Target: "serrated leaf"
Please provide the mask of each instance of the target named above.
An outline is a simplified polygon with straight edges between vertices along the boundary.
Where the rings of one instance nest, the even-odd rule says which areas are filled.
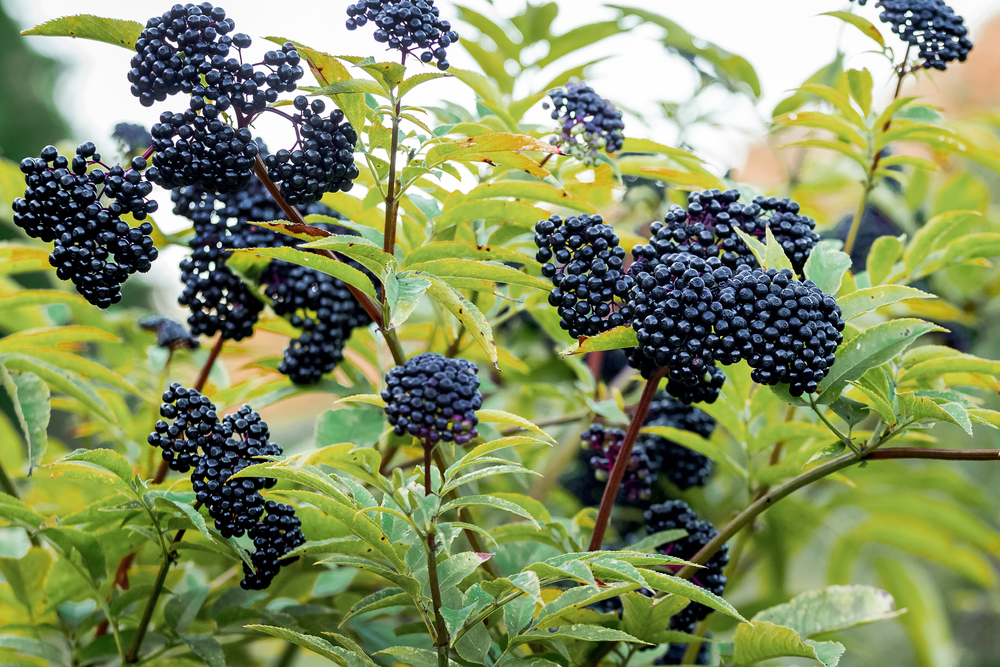
[[[387,282],[386,286],[387,304],[390,310],[391,317],[387,329],[395,329],[404,323],[414,311],[419,303],[420,299],[430,286],[432,282],[418,275],[412,275],[405,271],[396,275],[391,285]]]
[[[734,637],[734,662],[741,666],[755,664],[762,661],[782,657],[802,657],[820,661],[815,648],[806,642],[792,629],[764,621],[738,625]],[[825,667],[833,667],[834,663]]]
[[[876,26],[863,17],[852,12],[844,11],[832,11],[825,12],[819,15],[831,16],[851,25],[855,27],[868,37],[875,41],[880,47],[885,48],[885,44],[884,39]]]
[[[638,345],[635,331],[631,326],[623,325],[589,338],[582,338],[571,346],[560,352],[560,356],[579,355],[590,352],[632,348]]]
[[[438,667],[438,662],[437,653],[431,650],[406,646],[398,646],[384,649],[375,653],[374,655],[387,655],[395,658],[397,662],[414,667]]]
[[[539,427],[529,420],[514,414],[501,410],[480,410],[476,413],[480,422],[491,423],[501,423],[519,427],[523,429],[531,431],[542,436],[551,442],[556,442],[553,438],[547,434]]]
[[[864,394],[872,408],[880,415],[887,425],[892,425],[898,422],[892,408],[880,394],[858,382],[851,382],[852,385]]]
[[[849,256],[832,246],[830,242],[822,241],[812,250],[803,270],[807,278],[811,280],[824,292],[832,295],[838,293],[845,272],[850,269],[852,263]]]
[[[939,377],[948,373],[970,373],[985,374],[993,376],[1000,376],[1000,361],[985,359],[969,355],[957,355],[943,358],[930,359],[916,364],[907,368],[901,373],[900,382],[909,382]]]
[[[549,281],[538,278],[498,262],[457,258],[428,261],[410,265],[410,269],[430,274],[446,280],[453,277],[462,278],[468,278],[520,285],[548,291],[554,288]]]
[[[766,257],[767,253],[766,246],[757,239],[735,226],[732,228],[747,247],[748,247],[756,259],[759,265],[764,268],[770,268]]]
[[[899,319],[871,327],[853,339],[841,345],[836,354],[836,361],[818,388],[819,402],[828,403],[835,400],[848,382],[857,380],[868,370],[888,361],[905,350],[924,334],[943,329],[931,323],[915,319]]]
[[[516,515],[529,520],[538,528],[539,525],[532,515],[520,506],[507,500],[497,497],[485,495],[472,495],[462,497],[447,503],[440,508],[441,513],[454,509],[470,506],[484,506],[509,512]]]
[[[883,285],[858,290],[849,294],[837,298],[837,305],[841,307],[843,320],[847,321],[887,305],[911,299],[937,299],[937,296],[911,287],[900,285]]]
[[[117,420],[104,399],[100,395],[93,386],[79,378],[76,374],[38,359],[18,353],[0,354],[0,363],[13,371],[30,372],[42,378],[53,389],[76,399],[98,417],[112,424],[116,424]]]
[[[547,641],[569,639],[595,642],[604,641],[625,642],[639,644],[649,644],[627,633],[617,630],[600,626],[582,625],[558,626],[554,632],[536,633],[531,633],[520,635],[511,640],[517,644],[538,641]]]
[[[941,405],[929,398],[918,396],[912,392],[902,392],[897,395],[902,416],[911,418],[916,421],[926,420],[943,421],[958,425],[971,436],[972,432],[971,422],[968,413],[965,408],[956,403],[948,403]]]
[[[765,254],[764,258],[768,268],[773,268],[777,270],[784,269],[792,270],[792,265],[790,260],[785,253],[783,248],[775,239],[770,227],[769,226],[765,228],[766,235]],[[733,229],[738,229],[734,226]]]
[[[39,464],[47,449],[48,437],[47,431],[51,413],[51,398],[49,389],[43,380],[33,373],[24,373],[10,374],[4,365],[0,362],[0,377],[10,399],[24,435],[28,450],[30,475]]]
[[[379,590],[367,596],[353,605],[340,623],[341,628],[350,618],[360,614],[396,606],[408,606],[413,604],[412,598],[401,588],[392,587]]]
[[[666,641],[669,623],[669,618],[689,604],[686,599],[675,596],[670,596],[663,598],[652,598],[636,591],[624,594],[620,597],[623,607],[623,629],[634,636],[651,643],[662,643]]]
[[[760,612],[753,617],[752,622],[764,621],[794,629],[802,638],[808,638],[815,634],[837,631],[881,620],[894,618],[903,612],[895,610],[895,603],[891,595],[885,591],[866,585],[832,586],[819,590],[806,592],[783,604],[772,607]]]
[[[354,287],[374,300],[380,301],[369,277],[357,269],[345,263],[313,253],[285,247],[286,248],[253,248],[237,249],[232,252],[282,260],[331,275]]]
[[[336,652],[333,645],[326,640],[319,637],[303,634],[282,628],[265,625],[252,625],[244,626],[248,629],[254,630],[282,639],[299,646],[346,667],[346,663]]]
[[[640,572],[651,587],[657,590],[676,595],[705,605],[741,621],[746,621],[732,605],[722,598],[686,580],[670,576],[647,569],[640,568]]]
[[[99,41],[129,49],[134,50],[135,43],[144,27],[138,22],[125,20],[99,17],[92,15],[82,14],[54,19],[38,25],[21,33],[25,35],[56,36],[66,36]]]
[[[529,136],[509,133],[494,133],[465,139],[458,141],[440,144],[430,149],[425,158],[425,167],[431,168],[446,161],[457,161],[474,159],[478,156],[501,152],[540,152],[548,154],[558,154],[559,149],[543,141]]]
[[[480,310],[457,290],[442,280],[429,274],[419,274],[432,282],[426,291],[456,316],[473,338],[481,347],[495,367],[499,369],[497,347],[490,324]]]
[[[902,255],[905,237],[882,236],[875,240],[869,252],[867,260],[867,270],[871,285],[879,285],[891,274],[894,266]]]

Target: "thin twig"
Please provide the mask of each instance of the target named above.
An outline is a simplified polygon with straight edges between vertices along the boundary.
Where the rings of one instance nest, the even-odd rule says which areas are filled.
[[[877,450],[866,456],[866,460],[895,460],[912,459],[935,460],[975,461],[1000,461],[1000,450],[978,449],[966,450],[896,447]]]

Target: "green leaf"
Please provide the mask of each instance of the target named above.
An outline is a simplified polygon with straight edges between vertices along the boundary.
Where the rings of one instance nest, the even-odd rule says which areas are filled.
[[[734,637],[734,662],[738,665],[752,665],[763,661],[781,657],[798,657],[809,658],[821,662],[827,667],[835,667],[839,662],[840,654],[833,656],[836,651],[824,650],[824,657],[831,662],[822,661],[817,652],[816,646],[806,642],[792,629],[764,621],[756,621],[751,624],[742,624],[737,627]]]
[[[396,266],[394,257],[383,251],[382,247],[369,240],[359,236],[339,235],[331,235],[320,239],[311,241],[301,246],[302,248],[317,249],[323,249],[341,254],[357,261],[376,274],[381,274],[388,266]]]
[[[405,67],[402,63],[390,62],[372,63],[363,61],[356,64],[385,85],[387,91],[396,87],[402,80],[405,73]]]
[[[390,310],[390,319],[387,329],[393,329],[403,324],[415,310],[421,298],[430,286],[431,282],[425,278],[405,272],[395,274],[395,279],[391,281],[386,281],[387,304]]]
[[[417,86],[429,81],[440,78],[452,76],[445,72],[424,72],[410,77],[402,81],[399,86],[398,97],[401,98],[408,92]]]
[[[540,152],[548,154],[554,154],[559,152],[557,148],[543,141],[529,136],[509,133],[494,133],[472,137],[458,141],[440,144],[430,149],[425,158],[424,166],[430,169],[447,161],[475,160],[485,155],[501,152]],[[459,70],[453,72],[462,78]]]
[[[438,572],[440,589],[444,590],[458,585],[468,576],[475,572],[481,564],[492,558],[492,554],[487,553],[463,552],[452,556],[438,564]]]
[[[511,262],[519,264],[535,263],[534,258],[516,251],[499,246],[483,246],[462,242],[436,242],[427,244],[413,250],[407,254],[402,267],[408,270],[415,264],[443,259],[461,258],[483,260],[490,260],[496,262]]]
[[[733,229],[744,243],[751,251],[760,266],[764,268],[770,268],[767,261],[767,251],[766,246],[757,239],[737,227],[733,227]]]
[[[332,83],[311,93],[314,95],[330,96],[341,95],[347,93],[366,93],[380,96],[384,96],[384,91],[377,83],[368,79],[349,79]]]
[[[705,605],[741,621],[746,621],[731,604],[722,598],[686,580],[670,576],[647,569],[639,569],[642,575],[651,587],[657,590],[673,594]]]
[[[48,384],[50,388],[63,393],[79,401],[97,416],[112,424],[116,424],[117,420],[106,402],[93,387],[79,378],[76,374],[38,359],[17,353],[0,354],[0,363],[12,371],[30,372],[42,378]]]
[[[39,464],[46,451],[48,440],[47,430],[51,414],[50,392],[48,386],[34,373],[19,373],[12,376],[0,362],[0,377],[12,403],[27,444],[30,464],[29,476]]]
[[[937,296],[914,288],[900,285],[884,285],[859,290],[837,298],[837,303],[842,311],[842,316],[845,321],[849,320],[887,305],[911,299],[936,299]]]
[[[495,367],[499,369],[497,347],[490,324],[480,310],[457,290],[442,280],[429,274],[420,274],[432,282],[427,292],[440,303],[455,315],[484,351]]]
[[[651,643],[664,643],[667,639],[666,633],[669,632],[669,618],[689,604],[686,599],[676,596],[670,596],[663,598],[652,598],[635,591],[619,596],[623,606],[623,629],[630,634],[638,638]]]
[[[832,11],[825,12],[819,15],[831,16],[839,19],[857,28],[864,34],[876,42],[880,47],[885,48],[885,42],[878,28],[865,18],[857,14],[846,11]]]
[[[900,376],[900,383],[937,378],[948,373],[963,373],[984,374],[996,377],[1000,375],[1000,361],[985,359],[969,355],[958,355],[942,358],[931,359],[916,364],[905,369]]]
[[[871,112],[873,80],[870,72],[866,69],[858,70],[852,69],[847,71],[848,84],[851,96],[858,104],[862,112],[866,117]],[[857,124],[863,127],[864,123],[862,118],[862,122]]]
[[[836,361],[820,385],[818,390],[820,403],[831,403],[838,397],[848,382],[857,380],[868,370],[889,361],[914,343],[918,337],[930,332],[944,330],[934,324],[920,320],[903,318],[871,327],[843,345],[837,350]]]
[[[764,258],[768,268],[773,268],[777,270],[784,269],[792,270],[792,265],[790,260],[785,253],[782,247],[775,239],[770,227],[765,227],[766,241]],[[738,229],[734,226],[733,229]]]
[[[894,618],[904,612],[895,610],[895,603],[891,595],[883,590],[863,585],[832,586],[819,590],[806,592],[794,598],[790,602],[775,606],[760,612],[752,618],[753,622],[764,621],[794,629],[802,638],[808,638],[815,634],[837,631],[877,621]]]
[[[913,239],[908,245],[903,255],[904,262],[907,269],[912,271],[925,261],[933,251],[942,247],[951,240],[954,231],[981,218],[982,214],[976,211],[950,211],[933,217],[915,233]]]
[[[882,236],[875,240],[868,255],[867,262],[867,270],[871,285],[880,285],[892,273],[894,265],[902,255],[905,237]]]
[[[623,325],[589,338],[582,338],[571,346],[560,352],[560,356],[579,355],[597,351],[633,348],[638,345],[635,331],[631,326]]]
[[[410,269],[430,274],[445,280],[453,277],[462,278],[468,278],[520,285],[548,291],[553,289],[552,283],[546,280],[532,276],[528,274],[500,263],[489,261],[454,258],[436,260],[410,265]]]
[[[110,472],[118,478],[126,488],[132,491],[132,495],[136,495],[140,484],[128,460],[113,450],[103,449],[86,450],[81,449],[59,459],[55,465],[63,465],[71,463],[86,463]]]
[[[345,661],[340,657],[331,643],[322,638],[298,633],[282,628],[265,625],[247,625],[246,628],[276,637],[307,649],[317,654],[341,665],[346,665]]]
[[[43,23],[21,33],[25,35],[56,36],[65,36],[95,40],[122,47],[134,51],[135,42],[144,28],[139,22],[99,17],[91,15],[83,14],[54,19]]]
[[[397,646],[381,650],[373,655],[388,655],[395,659],[400,663],[414,667],[438,667],[437,652],[426,649],[404,646]]]
[[[369,277],[357,269],[345,263],[313,253],[286,247],[287,248],[250,248],[233,250],[236,255],[240,253],[282,260],[319,271],[335,277],[356,288],[376,301],[380,301]]]
[[[360,614],[398,606],[409,606],[413,604],[413,599],[401,588],[392,587],[379,590],[367,596],[353,605],[350,610],[344,617],[340,623],[340,628],[351,618]]]
[[[535,601],[529,597],[525,596],[521,596],[504,605],[504,622],[508,636],[513,636],[519,633],[528,626],[533,619],[535,611]]]
[[[148,496],[152,496],[154,502],[160,501],[182,512],[191,522],[194,527],[211,543],[215,543],[215,539],[210,532],[203,516],[190,504],[176,497],[178,495],[171,492],[167,492],[162,495],[154,495],[158,492],[153,491],[146,494]]]
[[[845,272],[850,269],[852,263],[850,257],[834,247],[833,242],[823,241],[812,250],[804,268],[804,272],[807,278],[811,280],[825,293],[833,295],[838,292]]]
[[[959,426],[971,436],[972,432],[971,422],[967,410],[957,403],[948,403],[940,405],[931,399],[917,395],[912,392],[902,392],[897,395],[901,414],[904,418],[908,417],[918,421],[927,420],[948,422]]]
[[[484,409],[476,412],[479,422],[507,424],[531,431],[540,435],[550,442],[556,441],[531,421],[517,415],[501,410]]]
[[[11,522],[18,522],[23,524],[31,530],[37,529],[41,524],[45,522],[45,517],[36,513],[32,510],[19,499],[8,494],[0,492],[0,517]]]
[[[539,524],[532,515],[520,506],[514,503],[498,497],[483,495],[471,495],[462,497],[447,503],[440,508],[441,513],[462,507],[473,506],[485,506],[500,510],[503,510],[529,520],[538,528]]]
[[[316,446],[318,450],[332,445],[349,442],[360,447],[369,447],[378,442],[384,429],[384,419],[382,414],[367,410],[359,410],[342,409],[327,411],[320,416],[316,428]]]
[[[882,418],[889,426],[898,423],[892,407],[886,400],[886,399],[877,392],[858,382],[851,382],[851,384],[864,394],[868,399],[871,406]]]
[[[512,638],[512,643],[521,644],[529,642],[560,640],[568,639],[596,642],[603,641],[626,642],[640,644],[649,644],[625,632],[599,626],[581,625],[558,626],[554,632],[534,633],[529,633]]]
[[[29,619],[33,618],[46,599],[45,583],[53,566],[52,557],[43,547],[33,546],[19,559],[7,558],[0,558],[0,572],[10,586],[15,598],[27,609]],[[0,502],[3,502],[5,494],[0,493]],[[3,516],[3,506],[0,504],[0,516]]]
[[[92,580],[96,582],[106,577],[107,568],[105,556],[99,540],[94,535],[69,527],[46,527],[39,532],[60,548],[68,557],[74,550],[78,553],[83,564]]]

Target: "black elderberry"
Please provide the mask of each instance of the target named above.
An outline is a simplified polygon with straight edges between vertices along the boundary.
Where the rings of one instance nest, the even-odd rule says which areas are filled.
[[[668,480],[680,489],[704,486],[713,470],[713,463],[708,457],[658,435],[644,435],[636,443],[637,447],[641,445],[649,461],[651,469],[659,474],[665,474]],[[695,433],[706,439],[710,438],[715,427],[715,420],[700,409],[686,405],[664,392],[659,392],[651,403],[644,424],[650,426],[664,426]]]
[[[152,144],[152,137],[148,129],[141,125],[128,123],[118,123],[115,126],[112,136],[119,141],[123,153],[130,153],[141,154]]]
[[[200,185],[210,192],[224,194],[242,189],[250,182],[259,148],[248,128],[235,129],[218,118],[218,108],[211,104],[201,109],[201,115],[190,109],[182,113],[164,112],[151,129],[153,153],[152,162],[158,171],[155,182],[165,188]]]
[[[317,99],[307,106],[305,96],[295,98],[295,105],[298,111],[293,120],[296,128],[297,142],[293,150],[280,150],[263,159],[270,179],[279,184],[282,197],[291,205],[308,204],[319,200],[325,192],[349,191],[353,186],[353,181],[360,174],[354,159],[354,148],[357,142],[357,135],[353,127],[345,121],[343,112],[337,108],[326,117],[321,116],[326,107],[322,100]]]
[[[594,423],[581,436],[581,445],[589,455],[588,462],[594,473],[594,477],[599,483],[607,481],[620,453],[626,435],[621,429],[607,429],[600,424]],[[630,503],[649,500],[652,485],[656,480],[655,470],[643,447],[636,443],[633,447],[620,487],[619,492],[624,500]]]
[[[125,213],[140,221],[158,209],[156,202],[146,199],[152,188],[150,180],[155,180],[155,169],[147,169],[144,158],[136,157],[129,168],[105,167],[93,143],[79,145],[72,161],[61,155],[52,145],[43,149],[40,158],[25,158],[20,165],[26,184],[24,196],[13,201],[14,222],[31,237],[55,244],[49,260],[59,279],[72,281],[80,294],[96,306],[106,308],[121,300],[121,284],[134,272],[147,272],[158,255],[151,236],[154,227],[147,221],[134,228],[121,218]]]
[[[248,590],[262,590],[267,588],[283,566],[291,565],[298,557],[286,558],[286,554],[307,541],[301,531],[301,521],[296,515],[292,506],[267,500],[264,507],[265,513],[261,520],[248,529],[248,534],[255,546],[251,556],[253,571],[245,562],[243,566],[244,576],[240,583],[242,588]]]
[[[172,319],[153,315],[146,318],[139,322],[139,326],[143,330],[157,333],[157,347],[173,350],[182,349],[192,350],[198,348],[200,344],[197,338],[193,337],[187,328]]]
[[[624,141],[624,125],[621,112],[609,101],[601,97],[590,87],[582,83],[570,83],[564,88],[559,88],[548,91],[553,107],[550,117],[560,123],[560,135],[550,141],[562,150],[588,165],[593,166],[598,163],[600,150],[612,154],[621,149]],[[549,103],[544,103],[543,108],[549,109]]]
[[[459,445],[467,444],[478,435],[476,411],[482,406],[482,395],[479,389],[478,368],[471,362],[461,359],[450,359],[436,353],[422,353],[411,358],[405,364],[394,367],[386,375],[386,388],[381,395],[386,404],[385,412],[397,435],[409,434],[431,445],[441,440],[454,442]]]
[[[605,224],[599,215],[582,214],[564,219],[556,215],[535,224],[536,259],[543,264],[542,275],[550,279],[555,287],[547,299],[560,315],[560,325],[571,337],[592,336],[616,327],[631,324],[631,310],[626,301],[634,284],[632,278],[624,273],[623,264],[626,252],[619,245],[619,238],[610,225]]]
[[[892,30],[906,43],[917,48],[925,69],[945,70],[951,61],[964,62],[973,46],[962,17],[955,14],[953,9],[942,0],[880,0],[874,5],[883,9],[879,20],[890,25]],[[858,0],[863,7],[868,0]]]
[[[459,35],[452,28],[449,22],[441,19],[439,10],[432,0],[360,0],[348,6],[346,27],[351,30],[373,23],[375,27],[374,37],[377,42],[387,44],[388,48],[400,51],[406,56],[419,54],[420,60],[426,64],[436,60],[439,71],[449,69],[446,48],[459,41]]]
[[[198,391],[186,388],[175,382],[163,395],[163,403],[160,408],[160,414],[165,420],[156,421],[153,432],[148,436],[148,444],[162,449],[162,457],[173,471],[185,472],[199,465],[202,459],[202,453],[208,453],[221,442],[222,424],[217,414],[215,405]]]
[[[835,361],[835,352],[843,339],[842,333],[844,326],[840,309],[833,297],[823,293],[812,281],[798,282],[789,270],[762,270],[743,267],[731,280],[718,298],[723,307],[716,324],[720,360],[724,363],[734,363],[744,358],[753,370],[752,379],[756,382],[769,385],[785,383],[793,397],[814,392]]]
[[[649,507],[644,514],[648,534],[669,530],[682,529],[689,533],[686,537],[659,548],[659,552],[689,561],[698,551],[712,540],[718,533],[708,521],[699,521],[696,515],[684,501],[674,500]],[[722,572],[729,561],[728,545],[723,545],[692,578],[692,582],[716,595],[722,596],[727,579]],[[705,619],[712,609],[699,603],[693,602],[670,618],[670,629],[693,634],[698,622]],[[671,646],[668,656],[679,650]],[[665,662],[661,664],[677,664]]]
[[[724,372],[716,366],[711,366],[704,376],[699,377],[692,386],[669,378],[665,389],[679,401],[688,405],[699,403],[714,403],[717,399],[726,380]]]

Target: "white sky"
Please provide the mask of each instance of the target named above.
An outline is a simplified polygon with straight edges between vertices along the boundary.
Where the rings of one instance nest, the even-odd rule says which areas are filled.
[[[644,8],[667,16],[695,35],[749,59],[762,81],[763,97],[756,109],[750,104],[722,96],[705,101],[714,104],[726,129],[704,129],[688,137],[697,152],[721,171],[742,165],[748,146],[763,134],[760,117],[769,117],[772,107],[811,74],[832,59],[839,39],[852,67],[869,67],[883,96],[889,96],[890,67],[883,57],[864,53],[875,44],[852,28],[842,29],[842,22],[819,13],[848,8],[847,0],[618,0],[619,4]],[[31,46],[70,65],[58,88],[57,100],[70,118],[76,140],[92,140],[109,152],[116,145],[109,138],[115,124],[124,121],[151,125],[171,101],[145,109],[129,93],[125,77],[130,56],[123,48],[71,38],[31,37]],[[540,87],[561,70],[598,57],[613,56],[594,67],[588,81],[600,94],[648,116],[658,116],[657,101],[683,101],[695,85],[689,66],[666,54],[658,41],[663,31],[655,26],[644,26],[628,34],[599,42],[550,66],[542,80],[525,82]],[[220,2],[239,29],[255,39],[252,50],[268,48],[262,37],[273,35],[293,39],[329,53],[382,57],[385,51],[371,39],[371,26],[350,33],[344,28],[346,0],[232,0]],[[171,0],[1,0],[17,22],[26,27],[63,15],[84,13],[137,20],[141,23],[172,5]],[[617,13],[596,0],[556,0],[562,11],[553,28],[559,33],[585,23],[616,18]],[[429,83],[413,94],[411,103],[433,103],[441,99],[470,104],[475,97],[458,82],[443,80]],[[975,42],[977,24],[1000,12],[1000,0],[951,0],[952,7],[966,18]],[[659,120],[647,125],[628,120],[628,135],[672,143],[675,136],[671,125]],[[522,0],[496,0],[495,7],[483,0],[467,0],[463,3],[489,16],[516,13],[524,4]],[[268,118],[256,128],[274,149],[287,140],[285,124]],[[888,43],[899,44],[887,26],[876,21],[879,11],[872,0],[858,11],[881,27]],[[460,48],[451,47],[448,59],[457,67],[479,69]],[[166,196],[156,219],[169,229],[169,202]],[[454,1],[437,0],[446,18],[455,18]],[[536,109],[538,121],[546,118]]]

